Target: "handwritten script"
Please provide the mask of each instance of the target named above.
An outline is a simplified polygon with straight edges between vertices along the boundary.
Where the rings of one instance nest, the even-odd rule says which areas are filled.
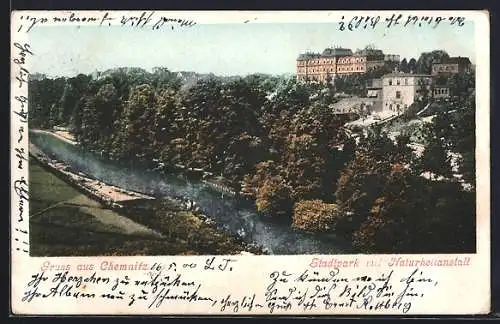
[[[402,27],[404,28],[429,26],[433,28],[436,28],[441,25],[448,24],[452,26],[461,27],[465,25],[465,17],[459,16],[450,16],[452,17],[438,16],[412,15],[392,14],[392,16],[385,18],[377,15],[371,16],[354,16],[350,17],[342,16],[341,20],[338,25],[339,31],[352,31],[366,29],[373,29],[378,26],[382,26],[386,28]]]
[[[434,287],[439,285],[438,281],[426,274],[424,269],[417,268],[407,269],[392,269],[373,276],[360,273],[354,276],[352,271],[343,270],[339,268],[315,269],[308,267],[298,272],[279,269],[268,273],[262,286],[258,285],[242,294],[214,288],[214,282],[241,282],[242,278],[237,278],[239,272],[232,272],[238,264],[237,260],[226,257],[208,257],[204,262],[162,263],[147,264],[136,260],[134,264],[121,264],[106,260],[99,263],[74,266],[44,262],[38,272],[32,274],[29,280],[24,286],[22,302],[29,303],[42,299],[104,300],[108,303],[119,303],[131,307],[154,309],[171,309],[180,303],[195,304],[203,304],[220,312],[239,313],[256,311],[260,313],[298,312],[329,311],[340,309],[361,310],[374,313],[390,310],[403,314],[409,312],[415,304],[425,302],[425,297],[432,295]]]
[[[18,176],[13,180],[13,189],[17,198],[16,222],[19,227],[15,229],[14,238],[16,245],[16,250],[28,253],[29,237],[26,224],[27,220],[27,203],[29,200],[29,189],[27,178],[24,173],[27,168],[28,155],[25,142],[26,142],[25,134],[27,130],[28,116],[28,103],[27,92],[29,71],[27,68],[27,59],[35,54],[29,43],[23,43],[13,42],[14,49],[12,61],[14,70],[13,75],[15,76],[13,80],[17,87],[12,91],[17,91],[18,95],[14,95],[14,99],[11,103],[14,123],[13,132],[14,141],[12,147],[16,159],[12,166],[21,172],[17,172]]]
[[[197,24],[195,21],[187,19],[157,15],[155,11],[144,11],[140,14],[126,14],[119,16],[112,15],[110,12],[88,13],[82,12],[74,12],[62,13],[55,15],[38,15],[34,16],[26,15],[21,15],[19,18],[20,23],[17,32],[30,32],[34,27],[52,24],[58,24],[91,25],[108,27],[113,26],[121,26],[140,29],[149,28],[153,30],[158,30],[167,28],[171,30],[182,27],[191,27]]]

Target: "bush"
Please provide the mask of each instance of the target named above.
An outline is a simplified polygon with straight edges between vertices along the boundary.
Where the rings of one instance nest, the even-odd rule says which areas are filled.
[[[295,204],[293,212],[293,227],[302,230],[313,232],[321,232],[330,231],[335,229],[340,215],[338,205],[326,203],[320,200],[304,200]]]
[[[271,177],[273,178],[266,179],[257,191],[256,203],[257,209],[260,213],[268,217],[282,219],[288,216],[289,217],[292,211],[293,203],[291,197],[291,191],[290,187],[286,185],[280,177]]]

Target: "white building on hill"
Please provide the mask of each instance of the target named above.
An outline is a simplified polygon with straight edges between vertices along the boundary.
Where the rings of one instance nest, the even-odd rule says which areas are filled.
[[[392,74],[387,74],[382,77],[382,102],[383,100],[382,109],[384,111],[393,111],[399,113],[401,113],[417,100],[426,94],[432,96],[431,90],[432,76],[428,75],[400,73],[390,73]]]

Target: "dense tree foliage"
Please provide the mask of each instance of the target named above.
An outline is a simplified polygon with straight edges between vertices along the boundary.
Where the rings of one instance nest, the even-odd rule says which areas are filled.
[[[367,94],[367,90],[366,85],[369,80],[381,78],[384,75],[393,72],[398,65],[396,62],[392,62],[386,64],[383,66],[375,68],[369,70],[365,73],[352,75],[341,76],[337,76],[334,83],[336,91],[350,94],[360,96],[364,96]]]
[[[254,200],[258,211],[270,218],[292,222],[295,229],[341,233],[362,251],[409,252],[429,251],[442,247],[448,251],[474,250],[474,191],[464,191],[453,175],[448,152],[460,153],[459,172],[472,185],[475,177],[474,147],[475,138],[473,78],[467,75],[455,75],[449,82],[454,85],[454,100],[448,104],[448,113],[439,114],[425,132],[428,144],[419,159],[410,147],[410,137],[404,134],[392,140],[380,126],[371,127],[357,142],[343,129],[348,117],[334,112],[329,106],[337,100],[335,95],[340,92],[363,95],[366,90],[366,81],[392,71],[393,67],[383,67],[364,74],[335,80],[335,86],[297,83],[294,78],[276,77],[259,74],[238,78],[206,77],[187,87],[180,75],[165,68],[155,68],[152,73],[139,68],[121,68],[104,72],[96,77],[81,74],[71,79],[30,79],[30,126],[37,128],[68,127],[82,147],[114,159],[168,172],[189,168],[221,178],[236,191]],[[430,60],[445,55],[440,52],[432,52],[399,65],[403,71],[427,70]],[[420,175],[425,172],[434,174],[431,180]]]
[[[443,59],[449,58],[448,52],[441,50],[434,50],[430,52],[425,52],[421,54],[416,63],[416,73],[430,75],[432,71],[432,63],[441,63]]]

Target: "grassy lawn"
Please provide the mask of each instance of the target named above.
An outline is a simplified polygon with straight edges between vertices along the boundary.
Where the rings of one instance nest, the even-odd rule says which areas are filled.
[[[54,204],[71,199],[78,196],[83,196],[80,192],[73,188],[51,173],[47,171],[39,164],[32,159],[30,159],[29,168],[30,194],[30,214],[32,215]]]
[[[128,207],[119,212],[105,208],[98,202],[83,194],[40,165],[37,161],[30,159],[30,248],[32,256],[85,256],[108,255],[167,255],[190,254],[229,254],[238,253],[244,250],[244,246],[229,236],[202,222],[194,214],[179,210],[179,208],[165,200],[152,201],[144,200],[129,202]]]

